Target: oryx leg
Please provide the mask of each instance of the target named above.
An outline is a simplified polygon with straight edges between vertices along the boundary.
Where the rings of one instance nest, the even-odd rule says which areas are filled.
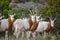
[[[8,31],[6,31],[5,34],[5,40],[8,40]]]
[[[33,32],[32,35],[34,39],[36,36],[36,32]]]
[[[36,32],[32,32],[32,34],[33,40],[35,40],[36,34]]]
[[[14,35],[17,39],[18,40],[18,38],[20,31],[18,30],[18,26],[16,24],[15,28]]]
[[[27,31],[27,39],[29,40],[30,36],[32,32],[31,31]]]
[[[48,35],[46,34],[48,33],[44,32],[44,38]]]
[[[23,38],[25,33],[24,32],[23,30],[22,34],[22,38]]]

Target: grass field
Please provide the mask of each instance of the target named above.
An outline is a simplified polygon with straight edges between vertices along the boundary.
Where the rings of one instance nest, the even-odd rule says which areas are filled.
[[[45,37],[40,35],[35,37],[36,38],[32,38],[32,36],[29,40],[55,40],[60,40],[60,34],[54,35],[48,34],[50,35],[45,36]],[[18,39],[16,39],[14,35],[10,34],[9,35],[9,40],[16,40]],[[5,38],[4,33],[0,33],[0,40],[5,40]],[[28,40],[28,39],[26,37],[22,38],[20,36],[18,40]]]

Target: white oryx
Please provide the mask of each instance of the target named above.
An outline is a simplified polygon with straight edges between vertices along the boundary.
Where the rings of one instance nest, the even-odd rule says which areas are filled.
[[[40,16],[37,16],[36,14],[34,22],[30,29],[27,31],[27,39],[29,39],[29,38],[31,34],[34,34],[35,35],[35,32],[34,31],[36,30],[37,27],[40,19]],[[34,33],[33,33],[34,32]]]
[[[0,24],[0,28],[1,30],[0,31],[5,31],[5,40],[8,40],[8,33],[10,29],[12,26],[11,26],[13,22],[14,18],[14,15],[9,15],[9,18],[7,19],[3,19],[0,21],[1,23]]]
[[[24,31],[27,30],[28,31],[31,27],[34,22],[35,18],[35,15],[32,15],[34,16],[30,16],[32,17],[30,18],[18,19],[13,23],[15,29],[14,34],[18,40],[18,38],[20,33],[22,33],[22,38],[24,35]],[[38,17],[37,16],[37,18],[38,18]]]
[[[44,32],[44,34],[48,33],[54,27],[54,21],[57,19],[54,19],[54,20],[50,19],[50,22],[47,22],[47,21],[39,21],[39,23],[35,31],[35,30],[32,35],[33,35],[33,37],[35,37],[35,34],[36,32],[39,33],[40,32],[42,33]],[[29,34],[33,33],[30,31]],[[32,25],[32,27],[35,27]],[[34,29],[34,28],[33,28]]]

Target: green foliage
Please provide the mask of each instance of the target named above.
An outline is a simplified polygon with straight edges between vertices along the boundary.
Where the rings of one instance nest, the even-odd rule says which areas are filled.
[[[40,8],[39,6],[38,8],[39,14],[49,16],[50,15],[52,11],[51,8],[50,8],[46,6],[42,7]]]
[[[0,7],[1,7],[8,4],[8,0],[0,0]]]
[[[15,16],[15,20],[17,18],[21,18],[22,16],[22,12],[24,15],[24,13],[29,15],[30,13],[30,11],[26,8],[21,8],[13,9],[13,8],[10,10],[6,10],[8,9],[3,10],[3,14],[5,17],[5,18],[9,17],[5,15],[12,14],[16,14]]]
[[[2,12],[6,9],[8,10],[12,8],[10,7],[9,6],[9,1],[11,0],[0,0],[0,7],[3,11]]]
[[[4,18],[8,18],[8,12],[10,8],[11,10],[11,7],[9,7],[9,1],[11,0],[0,0],[0,7],[2,10],[2,12],[4,16]]]
[[[57,0],[47,0],[48,5],[51,6],[57,6],[57,2],[56,4]]]
[[[60,12],[59,8],[60,10],[60,0],[47,0],[48,5],[52,8],[56,9],[57,12]]]
[[[3,9],[3,14],[4,18],[8,18],[8,10],[6,8],[4,11]]]

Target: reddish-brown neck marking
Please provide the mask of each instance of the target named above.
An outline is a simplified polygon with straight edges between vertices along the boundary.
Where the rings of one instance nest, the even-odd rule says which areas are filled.
[[[29,18],[28,22],[29,22],[30,27],[29,30],[33,24],[32,18]]]
[[[51,23],[49,23],[47,29],[45,30],[44,31],[48,33],[52,28]]]
[[[32,32],[36,30],[38,26],[38,22],[36,21],[36,17],[35,20],[33,24],[30,29],[31,32],[32,30]]]
[[[9,16],[8,21],[8,28],[6,29],[7,31],[11,29],[10,28],[12,27],[13,22]]]

